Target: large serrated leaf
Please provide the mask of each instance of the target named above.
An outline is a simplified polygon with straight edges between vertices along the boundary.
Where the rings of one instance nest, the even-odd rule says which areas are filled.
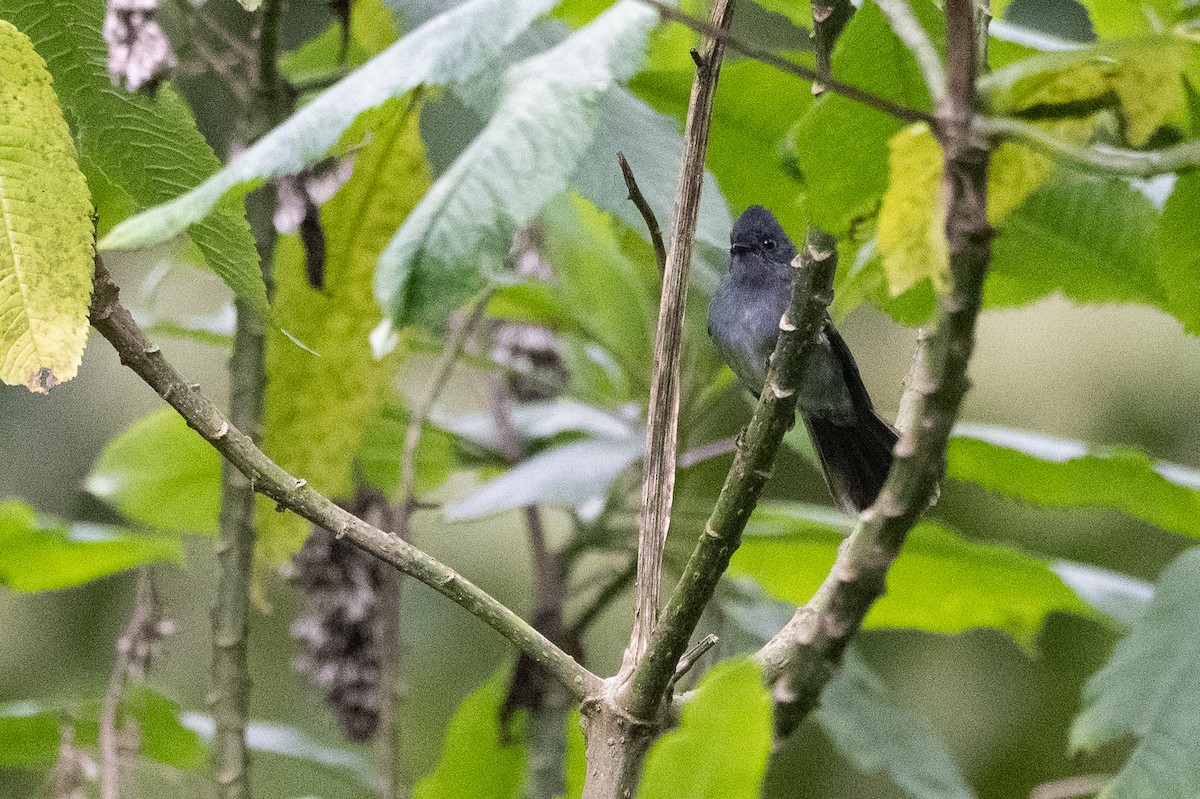
[[[877,239],[891,296],[897,297],[928,278],[938,291],[944,291],[948,280],[949,256],[945,230],[945,210],[941,148],[925,124],[919,123],[897,133],[889,143],[889,183],[882,199],[877,226]],[[992,152],[988,176],[988,222],[1002,227],[1005,217],[1039,187],[1055,169],[1051,159],[1016,143],[1005,143]],[[1084,141],[1095,126],[1089,120],[1066,120],[1042,124],[1052,134],[1067,141]]]
[[[814,223],[838,235],[844,235],[862,217],[872,215],[887,184],[887,141],[903,127],[903,123],[881,112],[828,92],[814,103],[797,127],[797,159],[809,192],[809,207]],[[834,77],[904,105],[929,111],[931,101],[913,57],[893,33],[885,16],[875,3],[867,3],[854,16],[839,39],[832,60]],[[938,48],[944,46],[945,33],[941,12],[929,0],[918,0],[910,5]]]
[[[73,587],[147,563],[182,561],[182,547],[178,537],[168,536],[135,535],[102,525],[69,525],[53,520],[40,520],[32,508],[17,500],[0,500],[0,583],[20,592],[33,592]]]
[[[1090,750],[1130,734],[1139,742],[1123,769],[1100,795],[1106,799],[1142,799],[1152,797],[1192,797],[1200,794],[1200,710],[1200,620],[1200,548],[1194,548],[1179,556],[1163,573],[1156,585],[1154,598],[1127,638],[1119,643],[1109,662],[1087,682],[1083,695],[1084,708],[1073,724],[1070,737],[1072,750]]]
[[[993,245],[993,259],[985,289],[985,304],[991,307],[1023,304],[1058,291],[1073,301],[1093,303],[1136,302],[1171,311],[1171,306],[1165,302],[1156,269],[1153,237],[1160,217],[1147,198],[1122,179],[1095,179],[1059,169],[1006,218]]]
[[[1017,643],[1030,647],[1046,613],[1056,610],[1094,616],[1094,612],[1068,589],[1045,561],[1004,545],[965,539],[939,523],[924,521],[911,532],[900,555],[888,573],[888,592],[874,605],[865,620],[866,627],[910,627],[949,634],[985,625],[1006,631]],[[811,514],[810,507],[798,503],[767,503],[758,507],[730,564],[731,571],[751,577],[775,597],[799,605],[807,601],[826,576],[852,520],[847,519],[842,525],[831,524],[825,513]]]
[[[283,237],[277,247],[275,311],[279,325],[313,351],[304,350],[280,333],[268,338],[264,450],[293,474],[303,477],[328,496],[343,498],[353,494],[353,464],[361,446],[366,425],[379,414],[399,365],[397,356],[374,359],[368,337],[382,317],[374,298],[372,279],[377,256],[431,181],[418,128],[418,114],[395,101],[370,116],[380,122],[371,126],[369,143],[357,154],[351,179],[321,209],[327,252],[324,290],[313,288],[306,279],[305,254],[297,236]],[[304,541],[309,525],[296,515],[267,512],[260,515],[264,551],[287,556]]]
[[[822,692],[815,719],[839,749],[861,772],[868,773],[886,771],[896,785],[914,799],[972,799],[975,795],[965,782],[936,731],[927,719],[898,704],[888,687],[864,662],[852,647],[844,659],[841,669]]]
[[[165,201],[200,182],[218,168],[219,162],[198,130],[186,103],[167,85],[154,100],[112,87],[106,68],[106,48],[100,34],[105,4],[99,0],[12,0],[0,6],[0,17],[9,19],[28,34],[49,67],[80,153],[80,162],[97,207],[97,223],[100,234],[131,212]],[[239,198],[232,197],[220,203],[214,213],[186,229],[189,237],[201,251],[208,266],[254,309],[265,313],[267,301],[253,239]],[[183,231],[182,227],[162,236],[163,240]]]
[[[76,161],[76,153],[45,64],[28,37],[8,23],[0,19],[0,380],[11,385],[24,385],[39,394],[75,376],[87,341],[88,310],[92,286],[92,210],[86,183]]]
[[[1021,431],[971,425],[961,427],[950,441],[947,453],[947,473],[950,478],[976,483],[990,490],[1028,502],[1049,507],[1070,508],[1095,507],[1117,509],[1143,521],[1184,536],[1200,539],[1200,478],[1192,471],[1187,479],[1179,478],[1179,468],[1153,462],[1144,452],[1128,447],[1089,448],[1084,443]]]
[[[505,0],[471,0],[429,21],[323,93],[230,162],[224,169],[184,195],[121,223],[100,242],[103,248],[146,246],[172,237],[189,225],[203,219],[220,199],[236,188],[245,188],[266,178],[295,173],[323,157],[362,112],[400,96],[421,84],[440,85],[470,80],[480,64],[522,32],[535,18],[553,6],[555,0],[531,0],[515,4]]]
[[[647,755],[637,799],[753,799],[758,796],[772,742],[770,701],[759,668],[750,660],[723,662],[704,676],[694,693],[683,706],[679,726],[658,739]]]
[[[376,275],[376,295],[397,328],[413,322],[436,327],[444,324],[449,312],[500,271],[515,228],[529,223],[549,200],[564,190],[594,139],[608,95],[635,71],[642,59],[646,36],[656,18],[652,10],[634,0],[623,0],[557,46],[510,67],[506,76],[504,93],[488,126],[441,176],[405,222],[381,256]]]
[[[1169,35],[1100,45],[1078,51],[1042,54],[1020,61],[980,80],[981,99],[991,114],[1024,116],[1033,119],[1060,118],[1064,112],[1076,117],[1085,117],[1104,107],[1116,108],[1121,119],[1123,136],[1131,145],[1139,147],[1145,144],[1153,132],[1181,107],[1183,100],[1182,80],[1187,45]]]
[[[518,740],[509,742],[502,741],[500,715],[505,693],[502,681],[494,679],[473,692],[463,700],[447,728],[441,759],[434,771],[416,784],[413,799],[460,799],[467,796],[482,799],[517,799],[523,786],[528,755],[526,746]]]
[[[125,517],[138,524],[166,532],[216,534],[218,530],[218,511],[220,496],[220,455],[171,408],[164,407],[139,419],[108,443],[87,477],[84,487],[93,495],[109,503]]]

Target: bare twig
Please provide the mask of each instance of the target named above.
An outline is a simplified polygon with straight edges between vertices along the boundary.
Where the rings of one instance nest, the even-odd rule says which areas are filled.
[[[834,45],[841,32],[855,12],[855,6],[848,0],[815,0],[811,3],[813,19],[813,36],[816,53],[817,71],[823,81],[828,79],[832,69],[831,58]],[[825,87],[819,82],[814,82],[812,88],[814,94],[822,94]]]
[[[883,592],[886,574],[910,530],[927,507],[944,472],[946,442],[968,387],[966,371],[974,343],[974,329],[981,303],[983,282],[989,262],[992,231],[986,220],[987,148],[974,124],[977,42],[971,0],[946,0],[948,40],[947,94],[937,110],[939,138],[943,146],[946,213],[952,285],[950,295],[940,298],[937,326],[926,345],[919,348],[901,405],[910,424],[901,432],[890,477],[873,506],[864,512],[850,537],[842,546],[831,572],[813,597],[756,656],[774,690],[776,735],[786,737],[814,706],[822,688],[836,672],[846,646],[853,639],[872,604]]]
[[[641,214],[647,226],[660,272],[665,272],[666,266],[666,251],[657,219],[652,209],[639,188],[630,166],[623,152],[619,152],[617,156],[629,194],[628,198],[633,202]]]
[[[254,482],[226,463],[222,464],[220,540],[217,550],[219,569],[216,599],[212,616],[212,689],[209,696],[215,729],[210,758],[218,799],[245,799],[251,795],[249,772],[250,760],[245,738],[249,707],[251,682],[247,651],[248,618],[257,532]],[[266,339],[264,322],[253,308],[239,298],[235,300],[236,324],[230,365],[230,423],[246,432],[252,442],[260,440],[266,387]],[[286,116],[286,99],[277,70],[278,36],[283,0],[264,0],[257,55],[257,90],[261,108],[253,108],[247,127],[268,129]],[[263,279],[270,295],[274,231],[269,225],[259,225],[258,251]],[[262,218],[271,218],[270,198],[260,194],[256,208]]]
[[[663,550],[668,530],[674,489],[680,394],[680,358],[688,276],[702,190],[705,160],[713,106],[724,48],[718,39],[709,39],[698,57],[701,64],[694,80],[685,128],[684,154],[669,247],[666,261],[656,337],[650,396],[639,523],[637,585],[634,627],[622,671],[627,673],[640,664],[657,619]],[[710,13],[716,29],[726,29],[733,17],[733,0],[716,0]]]
[[[1014,141],[1042,153],[1062,164],[1091,174],[1149,178],[1200,165],[1200,139],[1193,139],[1168,147],[1156,150],[1136,150],[1103,146],[1082,146],[1060,139],[1043,129],[1024,121],[1008,118],[984,118],[979,121],[980,129],[995,141]]]
[[[123,700],[126,681],[131,675],[140,678],[150,651],[140,652],[139,648],[149,647],[158,634],[161,621],[161,610],[149,568],[139,570],[133,605],[127,623],[116,644],[114,665],[102,703],[99,719],[99,782],[101,799],[118,799],[120,794],[119,782],[120,736],[119,724],[120,706]]]
[[[680,659],[675,672],[668,685],[668,691],[672,691],[675,685],[698,661],[705,654],[719,642],[718,635],[710,633],[703,638],[687,651]]]
[[[795,63],[742,40],[726,31],[722,31],[710,24],[685,14],[658,0],[640,0],[655,8],[663,18],[676,22],[719,41],[730,49],[811,82],[820,83],[824,88],[902,120],[910,122],[922,121],[932,124],[931,114],[901,105],[823,74],[818,71]]]
[[[187,382],[165,359],[157,346],[149,341],[120,302],[119,291],[98,257],[91,309],[91,324],[113,345],[123,364],[132,369],[237,469],[249,479],[255,490],[287,509],[364,549],[455,602],[543,664],[574,696],[580,698],[600,692],[601,681],[500,602],[445,565],[395,535],[368,524],[343,509],[271,460],[194,385]]]
[[[483,316],[493,291],[489,288],[477,299],[466,317],[458,327],[452,330],[432,370],[432,376],[422,397],[410,412],[405,435],[401,466],[401,499],[397,523],[398,534],[406,540],[410,540],[411,516],[418,506],[416,495],[416,458],[424,426],[434,405],[444,388],[456,362],[470,336]]]

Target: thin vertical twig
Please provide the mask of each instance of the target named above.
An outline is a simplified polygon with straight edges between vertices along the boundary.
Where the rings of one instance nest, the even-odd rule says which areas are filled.
[[[619,152],[617,156],[628,191],[628,197],[635,205],[646,223],[660,273],[665,272],[666,266],[666,250],[659,225],[656,216],[640,189],[630,166],[623,152]]]
[[[411,540],[410,532],[412,515],[419,505],[416,495],[416,460],[424,426],[433,407],[446,385],[455,365],[467,342],[482,318],[493,293],[493,289],[488,289],[477,298],[462,323],[451,331],[439,356],[432,368],[432,374],[424,392],[415,405],[409,412],[401,461],[401,497],[397,523],[398,534],[405,540]]]
[[[718,40],[709,38],[696,58],[699,64],[693,84],[686,123],[683,161],[665,267],[654,354],[655,369],[652,374],[639,523],[638,566],[634,627],[622,671],[629,672],[641,662],[657,620],[661,580],[662,557],[672,508],[678,436],[678,417],[680,398],[680,356],[688,277],[702,191],[705,161],[713,105],[725,46]],[[715,29],[726,30],[733,19],[733,0],[715,0],[709,16]]]
[[[118,799],[120,794],[119,766],[120,754],[120,707],[123,700],[126,682],[130,676],[143,677],[139,670],[147,665],[154,640],[160,635],[161,610],[150,570],[143,567],[138,573],[133,603],[127,623],[116,642],[114,665],[101,705],[98,736],[99,762],[99,785],[101,799]]]
[[[212,618],[213,643],[211,709],[216,727],[210,755],[218,799],[245,799],[250,796],[249,757],[245,734],[248,718],[251,684],[247,652],[248,622],[253,571],[253,560],[257,537],[255,488],[251,480],[227,461],[223,461],[219,540],[217,548],[219,571],[216,600]],[[266,378],[266,340],[264,320],[245,302],[235,299],[236,324],[230,364],[230,422],[257,443],[261,438]],[[258,44],[258,90],[262,116],[250,121],[250,127],[268,129],[283,119],[285,98],[276,64],[283,0],[264,0]],[[270,199],[260,195],[256,205],[258,249],[264,281],[270,294],[275,233],[270,223]]]

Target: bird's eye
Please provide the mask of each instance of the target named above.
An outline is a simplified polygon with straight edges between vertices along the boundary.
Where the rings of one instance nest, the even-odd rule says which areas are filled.
[[[776,244],[775,240],[769,238],[763,239],[762,246],[766,249],[771,250],[775,248]]]

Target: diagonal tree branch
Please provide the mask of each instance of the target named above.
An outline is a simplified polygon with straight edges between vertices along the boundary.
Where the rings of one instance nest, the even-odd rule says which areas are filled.
[[[974,344],[974,328],[981,305],[983,283],[990,260],[992,231],[986,220],[986,191],[989,150],[975,123],[975,91],[977,44],[971,0],[946,0],[948,38],[947,95],[937,110],[937,129],[944,156],[944,182],[952,289],[940,299],[936,328],[914,362],[902,407],[910,421],[896,446],[894,467],[875,504],[863,513],[855,530],[842,546],[831,572],[813,597],[756,656],[774,693],[776,734],[782,738],[791,732],[815,705],[822,688],[839,668],[841,656],[874,601],[883,593],[886,575],[909,531],[928,506],[945,469],[946,443],[968,387],[967,367]]]
[[[735,36],[710,24],[683,13],[659,0],[640,0],[656,9],[664,19],[676,22],[720,42],[729,49],[819,85],[823,88],[873,108],[907,122],[923,121],[930,124],[933,120],[930,114],[897,103],[836,79],[826,74],[783,58],[769,51],[746,42]]]
[[[197,385],[187,383],[141,330],[119,299],[119,290],[97,256],[90,322],[115,348],[123,364],[133,370],[250,481],[256,491],[306,519],[344,538],[444,595],[487,624],[539,662],[577,698],[595,695],[602,689],[601,680],[535,630],[507,607],[442,563],[397,536],[376,528],[346,511],[271,460],[245,434],[230,423],[213,402],[201,393]]]
[[[1061,139],[1037,126],[1020,120],[1008,118],[982,118],[979,123],[983,131],[996,141],[1013,141],[1045,154],[1062,164],[1086,172],[1105,176],[1120,175],[1145,179],[1200,165],[1200,139],[1193,139],[1165,148],[1154,150],[1139,150],[1102,146],[1085,147]]]

